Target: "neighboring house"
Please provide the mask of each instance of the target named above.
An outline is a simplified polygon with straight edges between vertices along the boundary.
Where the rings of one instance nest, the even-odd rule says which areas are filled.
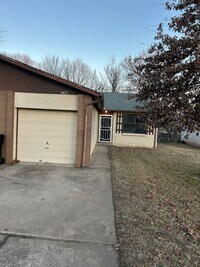
[[[37,69],[2,55],[0,55],[0,134],[5,134],[5,139],[3,147],[3,156],[8,164],[16,161],[42,163],[54,163],[71,164],[78,167],[85,166],[89,166],[91,156],[97,141],[102,142],[109,142],[115,145],[125,145],[147,147],[156,147],[156,130],[150,129],[146,132],[143,128],[140,122],[142,112],[138,112],[135,98],[130,97],[130,94],[116,94],[108,93],[104,94],[104,101],[101,94],[97,92],[85,87]]]
[[[186,131],[182,131],[184,132],[181,132],[181,141],[187,143],[191,145],[198,146],[200,146],[200,132],[198,131],[190,132]]]
[[[142,118],[145,112],[140,109],[138,109],[143,107],[142,103],[137,102],[134,94],[124,93],[104,93],[103,102],[104,107],[100,114],[99,131],[99,142],[110,142],[114,145],[126,146],[143,147],[153,148],[157,147],[157,129],[144,129],[142,122]]]

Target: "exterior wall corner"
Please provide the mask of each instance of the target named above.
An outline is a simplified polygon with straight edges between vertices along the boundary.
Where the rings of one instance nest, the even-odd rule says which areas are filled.
[[[3,146],[2,157],[5,158],[5,163],[9,164],[12,163],[13,159],[13,144],[14,124],[14,92],[10,91],[1,91],[0,94],[0,133],[5,135],[5,138]]]
[[[92,102],[92,97],[90,96],[80,94],[79,96],[78,94],[78,105],[77,132],[77,140],[76,155],[76,159],[75,166],[77,167],[81,167],[83,163],[84,137],[86,131],[86,137],[85,141],[86,141],[85,162],[85,167],[88,167],[90,163],[90,156],[91,138],[91,134],[92,114],[92,109],[89,104]],[[86,108],[88,109],[87,112],[87,125],[85,125],[86,123]],[[85,127],[87,127],[86,129],[85,131]]]

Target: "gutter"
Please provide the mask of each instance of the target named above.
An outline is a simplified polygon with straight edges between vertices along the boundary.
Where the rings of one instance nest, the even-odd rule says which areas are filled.
[[[89,106],[90,106],[96,103],[100,103],[102,101],[102,97],[97,100],[95,100],[85,105],[85,115],[84,130],[83,148],[82,161],[82,167],[86,167],[86,156],[87,140],[87,136],[88,120],[88,110]]]

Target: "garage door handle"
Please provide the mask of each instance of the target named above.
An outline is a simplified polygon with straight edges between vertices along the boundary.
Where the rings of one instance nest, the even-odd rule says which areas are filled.
[[[44,149],[49,149],[49,147],[44,147]]]

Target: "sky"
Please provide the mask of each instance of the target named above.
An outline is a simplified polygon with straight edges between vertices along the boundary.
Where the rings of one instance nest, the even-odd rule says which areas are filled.
[[[60,0],[0,0],[0,25],[5,32],[5,41],[0,46],[0,52],[28,54],[33,59],[37,61],[41,60],[45,54],[54,54],[60,57],[72,59],[79,58],[98,71],[102,70],[104,65],[108,62],[111,56],[115,56],[117,61],[121,61],[125,55],[137,56],[142,50],[146,50],[154,40],[155,30],[160,22],[166,23],[166,19],[170,13],[166,11],[162,0]]]

